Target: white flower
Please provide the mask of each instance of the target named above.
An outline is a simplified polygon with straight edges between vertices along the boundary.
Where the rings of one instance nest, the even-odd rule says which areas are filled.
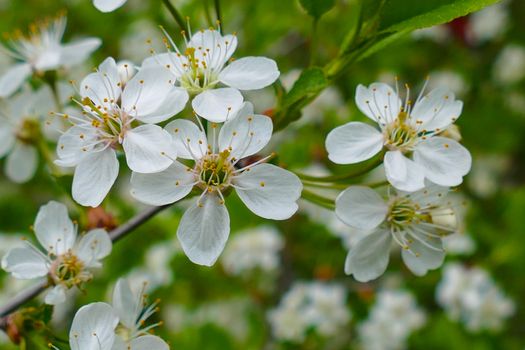
[[[353,275],[356,280],[364,282],[377,278],[384,273],[388,265],[391,244],[394,241],[402,247],[402,257],[405,264],[413,273],[419,276],[426,274],[428,270],[435,269],[442,265],[445,254],[442,242],[442,236],[450,234],[456,231],[458,225],[453,204],[444,198],[449,189],[434,186],[412,193],[392,193],[386,201],[372,189],[360,186],[351,186],[340,194],[336,200],[336,213],[340,220],[352,227],[361,230],[369,230],[368,234],[362,238],[350,249],[345,262],[345,273]]]
[[[494,64],[492,73],[495,81],[502,85],[511,85],[520,82],[525,76],[525,47],[513,44],[503,47]]]
[[[111,240],[104,229],[95,229],[88,232],[83,237],[77,237],[77,228],[69,218],[66,207],[60,203],[52,201],[41,207],[35,220],[34,229],[37,239],[43,248],[47,251],[47,255],[28,242],[26,247],[15,248],[9,251],[2,259],[2,268],[18,279],[33,279],[48,276],[54,285],[45,298],[46,304],[58,304],[64,302],[66,298],[66,290],[82,284],[92,279],[91,269],[101,267],[101,260],[110,254],[112,247]]]
[[[37,169],[38,163],[38,153],[37,146],[38,142],[42,142],[42,119],[53,108],[53,99],[49,87],[42,87],[37,92],[27,91],[23,91],[8,99],[1,101],[0,110],[0,157],[8,155],[4,166],[4,171],[7,177],[13,182],[22,183],[29,181],[34,175]]]
[[[469,24],[467,31],[468,39],[476,44],[478,44],[498,38],[505,32],[508,27],[509,18],[508,1],[502,1],[494,5],[486,7],[479,11],[472,13],[469,17]]]
[[[115,337],[115,329],[119,321],[118,317],[112,307],[105,303],[97,302],[81,307],[75,315],[69,334],[69,341],[71,350],[112,350]]]
[[[21,62],[16,64],[4,73],[0,78],[0,97],[5,97],[9,96],[18,89],[29,76],[34,72],[43,72],[57,69],[61,67],[70,67],[79,64],[88,58],[90,54],[98,48],[101,44],[101,40],[97,38],[89,38],[78,40],[68,44],[62,44],[61,41],[66,25],[66,18],[61,16],[53,21],[36,24],[31,26],[31,32],[27,37],[19,34],[13,37],[5,48],[8,54]]]
[[[314,329],[319,334],[323,336],[334,336],[338,334],[351,319],[351,312],[346,306],[346,291],[343,286],[335,284],[330,284],[318,282],[312,282],[308,283],[296,283],[291,288],[284,296],[277,308],[270,311],[268,317],[270,323],[275,337],[280,340],[299,342],[303,341],[309,329]]]
[[[159,126],[151,124],[166,120],[183,109],[188,97],[186,92],[170,84],[164,70],[158,67],[142,68],[126,85],[121,81],[117,65],[112,58],[108,58],[99,67],[98,71],[87,76],[81,83],[80,92],[82,99],[83,111],[81,115],[59,114],[74,124],[60,139],[57,146],[58,159],[55,164],[67,167],[75,167],[72,192],[73,198],[82,205],[96,207],[102,202],[116,179],[119,169],[116,151],[122,149],[125,153],[128,166],[134,171],[148,173],[162,171],[171,164],[176,155],[171,144],[171,136]],[[145,123],[136,126],[137,121]]]
[[[382,150],[386,149],[384,160],[385,171],[388,181],[399,190],[414,191],[424,188],[425,178],[436,184],[443,186],[458,186],[471,168],[471,157],[469,152],[455,140],[439,135],[458,118],[462,109],[462,102],[455,100],[453,93],[444,89],[436,89],[425,95],[421,93],[413,105],[409,102],[408,92],[404,106],[396,91],[384,83],[374,83],[367,88],[361,85],[357,86],[356,103],[361,112],[378,124],[380,131],[367,124],[360,122],[350,122],[331,131],[326,140],[326,145],[329,155],[329,159],[338,164],[348,164],[357,163],[371,158]]]
[[[467,329],[471,331],[492,330],[499,330],[503,325],[504,320],[513,315],[515,311],[515,303],[505,295],[495,284],[486,271],[476,267],[468,268],[456,263],[450,263],[445,266],[443,277],[436,290],[436,298],[438,302],[446,311],[448,316],[454,320],[459,320],[466,325]]]
[[[227,272],[234,275],[239,275],[257,268],[265,272],[269,272],[273,271],[279,266],[280,262],[279,251],[284,247],[284,242],[279,233],[274,227],[268,226],[261,226],[254,228],[248,229],[242,232],[237,233],[230,241],[226,247],[221,259],[222,264]]]
[[[418,306],[412,294],[401,290],[382,290],[377,295],[377,300],[370,312],[368,319],[361,323],[357,328],[361,346],[365,350],[396,350],[405,348],[407,339],[412,332],[422,327],[425,322],[425,314]]]
[[[173,203],[187,196],[195,186],[203,193],[184,214],[178,228],[177,235],[184,251],[191,261],[198,264],[210,266],[214,264],[224,247],[229,235],[229,215],[225,205],[224,194],[233,188],[244,203],[252,212],[264,218],[278,220],[288,219],[296,212],[298,207],[296,203],[302,191],[302,184],[296,175],[277,166],[264,163],[268,157],[241,168],[236,166],[240,160],[260,151],[270,140],[273,129],[271,119],[262,115],[254,115],[252,105],[247,102],[233,119],[223,125],[217,136],[217,124],[211,124],[211,144],[208,143],[206,134],[195,124],[187,120],[178,119],[168,124],[165,129],[172,134],[178,157],[195,161],[193,169],[176,161],[164,171],[153,174],[145,174],[133,173],[131,179],[132,195],[143,203],[154,205],[164,205]]]
[[[443,237],[443,245],[444,249],[448,254],[453,255],[469,255],[473,253],[476,248],[476,244],[472,237],[466,233],[461,233],[457,232],[448,236]]]
[[[144,67],[156,66],[160,65],[171,72],[178,85],[187,90],[190,94],[195,95],[192,101],[192,107],[198,115],[212,122],[224,122],[233,116],[242,106],[243,98],[239,90],[258,90],[270,85],[278,79],[280,73],[274,60],[263,57],[246,57],[236,60],[230,60],[237,46],[237,37],[233,35],[222,36],[217,30],[207,29],[198,32],[192,36],[185,49],[179,50],[172,39],[168,37],[169,42],[166,46],[173,51],[152,56],[143,62]],[[219,83],[228,87],[218,88]]]
[[[93,0],[93,4],[99,11],[104,12],[111,12],[117,9],[125,4],[127,0]]]

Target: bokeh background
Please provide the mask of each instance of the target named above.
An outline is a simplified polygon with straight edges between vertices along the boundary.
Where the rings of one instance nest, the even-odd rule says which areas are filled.
[[[93,282],[63,306],[56,309],[52,325],[56,333],[66,337],[73,315],[80,306],[93,301],[109,301],[115,280],[126,275],[135,283],[148,279],[152,299],[161,298],[160,311],[153,317],[165,324],[155,330],[176,349],[192,350],[255,349],[523,349],[525,345],[525,284],[522,276],[525,265],[525,31],[525,1],[505,1],[448,24],[414,32],[349,68],[305,110],[302,118],[274,136],[271,149],[278,153],[277,162],[288,168],[316,174],[345,171],[327,160],[323,142],[329,130],[348,121],[364,119],[354,104],[355,86],[380,81],[392,83],[396,77],[418,90],[428,75],[430,87],[447,86],[465,103],[458,125],[463,142],[473,155],[473,167],[456,196],[465,204],[462,231],[448,242],[449,253],[444,267],[419,278],[409,273],[395,252],[385,276],[364,285],[343,274],[343,266],[348,247],[355,241],[355,233],[335,220],[332,214],[302,201],[300,212],[287,222],[266,222],[252,214],[233,195],[228,199],[233,229],[224,255],[212,269],[194,265],[183,254],[174,235],[185,204],[175,205],[118,243]],[[24,30],[31,22],[67,10],[68,22],[65,39],[92,35],[103,39],[103,44],[88,63],[67,73],[77,81],[108,56],[138,64],[149,55],[150,46],[163,52],[160,24],[180,43],[182,37],[168,13],[157,0],[131,0],[121,9],[109,14],[99,13],[88,0],[0,0],[0,32]],[[270,0],[262,1],[231,0],[222,2],[224,32],[238,32],[239,46],[236,56],[265,55],[278,61],[283,85],[289,88],[310,60],[311,20],[295,1]],[[35,178],[25,185],[14,185],[0,175],[0,253],[19,243],[20,236],[32,237],[30,229],[39,206],[54,198],[67,204],[82,226],[101,224],[109,226],[121,223],[144,207],[128,196],[129,174],[121,173],[118,184],[100,210],[84,211],[75,206],[68,195],[70,177],[52,179],[42,163]],[[351,6],[345,1],[338,1],[337,6],[323,17],[318,26],[316,60],[321,65],[337,54]],[[188,18],[194,30],[207,26],[205,10],[213,1],[173,0],[174,5]],[[260,112],[271,113],[275,100],[273,88],[247,96]],[[26,285],[0,271],[0,304]],[[35,343],[47,349],[44,335],[34,332]],[[0,53],[0,73],[8,67],[9,59]],[[0,336],[0,349],[16,349]],[[446,299],[446,290],[458,297]]]

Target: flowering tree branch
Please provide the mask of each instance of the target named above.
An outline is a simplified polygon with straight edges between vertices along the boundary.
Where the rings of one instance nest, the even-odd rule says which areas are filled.
[[[15,311],[21,306],[32,299],[39,295],[49,287],[49,284],[46,280],[32,286],[18,294],[10,301],[0,308],[0,328],[5,330],[8,315]],[[108,233],[112,241],[116,242],[160,212],[171,205],[162,206],[154,207],[145,210],[132,218],[128,221]]]

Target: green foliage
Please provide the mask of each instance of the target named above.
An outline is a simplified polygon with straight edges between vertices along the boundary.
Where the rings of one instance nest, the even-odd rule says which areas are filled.
[[[307,12],[311,16],[315,18],[313,19],[318,19],[335,6],[336,0],[299,0],[301,5]]]

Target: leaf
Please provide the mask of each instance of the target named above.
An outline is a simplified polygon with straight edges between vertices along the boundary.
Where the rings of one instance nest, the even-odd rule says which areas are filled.
[[[498,2],[500,0],[386,0],[384,4],[381,8],[381,15],[379,32],[394,32],[404,30],[413,30],[432,26],[449,22],[456,18],[461,17]]]
[[[315,19],[319,19],[322,15],[329,11],[335,4],[335,0],[299,0],[301,6],[305,9],[307,13]]]

